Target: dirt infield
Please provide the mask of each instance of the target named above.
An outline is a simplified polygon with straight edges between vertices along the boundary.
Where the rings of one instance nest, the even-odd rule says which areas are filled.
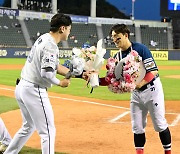
[[[57,131],[56,140],[56,151],[62,152],[66,152],[72,154],[131,154],[135,153],[133,142],[133,135],[131,131],[130,117],[129,110],[129,102],[125,101],[106,101],[73,96],[53,93],[49,92],[49,96],[51,100],[55,116],[55,122]],[[180,101],[166,101],[166,117],[170,125],[170,129],[172,133],[172,154],[180,154],[180,149],[179,147],[180,143],[180,132],[179,134],[180,126]],[[147,140],[145,148],[145,154],[159,154],[164,153],[159,140],[158,135],[153,129],[152,122],[148,116],[148,124],[146,129],[147,135]],[[16,110],[1,114],[1,116],[5,123],[12,137],[19,128],[20,128],[21,124],[21,119],[20,110]],[[0,95],[11,97],[14,97],[14,87],[0,85]],[[35,148],[40,148],[40,139],[36,132],[25,145]]]
[[[10,70],[16,69],[17,70],[18,69],[22,69],[23,65],[19,64],[20,65],[8,64],[3,64],[5,65],[0,65],[0,70],[8,70],[12,69]],[[166,69],[175,70],[180,70],[180,66],[159,66],[157,67],[161,70],[168,70]],[[102,69],[106,70],[105,65],[104,65]]]
[[[131,154],[135,153],[133,142],[133,134],[131,131],[131,127],[129,109],[129,101],[107,101],[73,96],[60,94],[49,92],[49,96],[53,107],[55,117],[56,131],[57,131],[56,138],[56,151],[60,152],[64,152],[72,154]],[[172,135],[172,154],[180,154],[180,132],[180,101],[165,101],[166,111],[166,117],[169,124]],[[148,123],[146,129],[146,135],[147,139],[145,147],[145,154],[163,154],[163,149],[159,139],[158,134],[154,131],[151,120],[148,115]],[[21,126],[22,119],[21,118],[20,110],[16,110],[5,113],[0,115],[4,121],[11,135],[13,136]],[[0,85],[0,96],[6,96],[14,98],[14,87],[2,85]],[[40,139],[36,132],[30,139],[26,144],[27,146],[40,149]],[[0,70],[15,69],[21,69],[23,65],[0,65]],[[180,69],[180,66],[172,66],[171,69]],[[171,68],[163,66],[159,69],[169,69]],[[176,76],[176,78],[180,78],[180,76]]]

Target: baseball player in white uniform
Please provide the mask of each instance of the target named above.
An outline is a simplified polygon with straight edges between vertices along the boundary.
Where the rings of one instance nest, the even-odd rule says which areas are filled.
[[[0,119],[0,153],[3,153],[7,147],[10,143],[12,139],[3,121],[1,117]]]
[[[142,58],[143,64],[146,71],[145,77],[142,80],[136,87],[136,89],[132,92],[131,97],[131,105],[130,103],[131,116],[132,130],[134,134],[134,142],[136,150],[136,154],[144,154],[144,146],[146,141],[145,132],[147,114],[149,111],[154,127],[155,131],[159,132],[159,136],[164,149],[164,154],[171,154],[171,136],[166,119],[165,118],[164,97],[162,85],[158,73],[158,69],[150,51],[145,45],[138,43],[130,42],[129,38],[130,32],[127,26],[123,24],[117,24],[112,27],[110,33],[112,37],[114,44],[115,42],[116,47],[120,49],[118,53],[114,57],[119,61],[125,57],[133,50],[137,51]],[[100,85],[109,85],[104,78],[100,78]],[[155,154],[158,152],[154,151]]]
[[[54,116],[52,108],[47,92],[47,88],[51,87],[52,85],[56,85],[62,87],[66,87],[70,84],[69,79],[62,79],[61,81],[56,77],[56,73],[65,76],[69,73],[69,69],[59,64],[59,50],[57,44],[61,41],[67,40],[70,33],[72,22],[70,17],[66,15],[62,14],[57,14],[52,17],[50,24],[50,32],[44,34],[37,39],[32,48],[24,66],[21,73],[21,79],[18,85],[16,86],[15,95],[21,111],[23,121],[22,126],[19,130],[15,135],[7,149],[6,148],[5,154],[18,154],[21,149],[27,141],[31,136],[36,129],[41,139],[41,144],[42,154],[54,154],[54,148],[56,131],[54,123]]]

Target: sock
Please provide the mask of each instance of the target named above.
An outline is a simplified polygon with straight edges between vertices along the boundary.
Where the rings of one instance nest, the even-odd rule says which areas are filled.
[[[159,133],[159,134],[161,141],[162,144],[165,151],[165,154],[171,154],[171,135],[169,130],[167,127],[167,129]]]
[[[144,149],[139,148],[137,149],[136,150],[136,154],[144,154]]]
[[[165,154],[171,154],[171,150],[165,150]]]
[[[144,146],[146,141],[145,133],[139,134],[135,134],[134,132],[134,142],[136,149],[143,149]]]

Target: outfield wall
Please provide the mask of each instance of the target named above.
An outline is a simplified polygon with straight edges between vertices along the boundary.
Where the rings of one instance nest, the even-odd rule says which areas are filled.
[[[26,58],[28,56],[30,49],[31,48],[11,48],[8,47],[4,48],[0,48],[0,58]],[[153,56],[155,60],[180,60],[180,50],[169,50],[171,51],[165,50],[159,50],[157,51],[151,51]],[[60,58],[70,58],[72,54],[72,49],[68,48],[69,49],[60,49]],[[104,57],[106,59],[110,58],[109,57],[114,55],[118,50],[111,49],[107,49],[107,51]]]

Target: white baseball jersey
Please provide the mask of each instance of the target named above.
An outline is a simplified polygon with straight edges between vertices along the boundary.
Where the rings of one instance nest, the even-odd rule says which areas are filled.
[[[57,45],[55,41],[49,33],[46,33],[37,39],[37,40],[34,44],[30,52],[24,67],[21,73],[21,78],[22,78],[27,81],[31,82],[38,85],[42,87],[51,87],[51,83],[49,83],[46,79],[41,77],[41,70],[42,68],[51,67],[55,70],[56,70],[59,63],[59,50]],[[54,75],[56,75],[56,71],[54,73]]]
[[[35,130],[36,130],[41,138],[41,142],[42,154],[54,154],[54,150],[55,138],[56,131],[54,123],[54,116],[52,107],[49,98],[48,99],[47,87],[50,87],[52,85],[46,79],[41,77],[41,69],[44,68],[50,67],[57,71],[57,66],[59,62],[58,58],[59,52],[58,48],[55,41],[52,36],[48,32],[37,39],[32,48],[30,52],[24,67],[21,73],[21,79],[15,90],[15,94],[17,102],[18,102],[23,119],[22,126],[16,134],[10,143],[4,154],[16,154],[18,153]],[[54,75],[56,75],[56,71],[54,71]]]
[[[132,129],[133,133],[137,134],[141,134],[145,132],[146,122],[148,110],[150,113],[154,127],[157,132],[161,132],[165,130],[168,126],[167,122],[165,118],[164,96],[162,85],[159,77],[157,75],[153,80],[141,88],[137,90],[137,89],[134,90],[131,95],[131,102],[130,106],[131,112],[131,117]],[[142,76],[143,77],[145,72],[147,73],[153,71],[158,71],[157,65],[156,64],[149,49],[145,46],[141,44],[132,42],[132,47],[128,48],[127,50],[122,52],[122,55],[119,51],[115,56],[115,57],[118,61],[127,56],[131,50],[134,50],[138,52],[138,53],[142,58],[143,63],[145,71],[146,72],[142,71],[139,73],[143,73]]]

